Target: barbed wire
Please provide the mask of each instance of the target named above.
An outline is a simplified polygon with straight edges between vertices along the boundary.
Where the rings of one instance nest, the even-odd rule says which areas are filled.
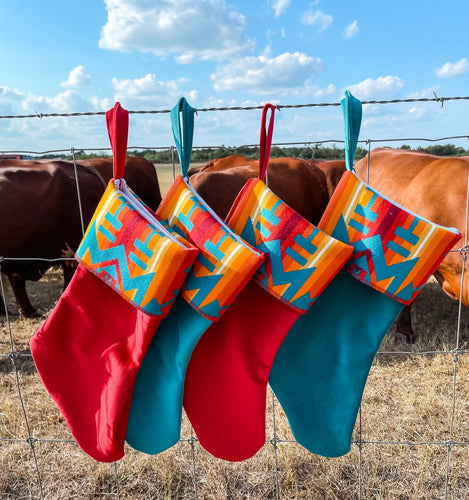
[[[416,98],[383,100],[367,100],[362,101],[362,105],[376,105],[406,103],[431,102],[441,103],[442,108],[446,101],[452,101],[469,100],[469,96],[439,97],[434,93],[434,98]],[[105,115],[107,111],[89,111],[85,112],[59,113],[44,113],[36,112],[33,114],[9,115],[0,115],[0,119],[17,119],[63,117],[72,117],[101,116]],[[236,111],[241,111],[262,110],[264,105],[249,106],[213,107],[195,108],[195,112],[213,112]],[[286,109],[296,109],[318,107],[336,107],[342,104],[339,102],[324,102],[320,103],[296,104],[275,104],[277,110]],[[129,110],[129,114],[166,114],[172,112],[169,108],[159,110]]]

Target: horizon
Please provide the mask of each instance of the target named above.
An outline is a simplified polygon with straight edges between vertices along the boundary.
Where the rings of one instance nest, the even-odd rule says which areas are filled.
[[[436,2],[427,2],[424,7],[399,0],[388,6],[367,0],[354,5],[320,1],[267,0],[260,2],[213,0],[155,0],[149,3],[132,0],[68,0],[59,4],[48,0],[23,6],[20,1],[0,5],[0,51],[3,71],[0,80],[0,116],[28,115],[33,118],[0,118],[0,151],[68,149],[103,149],[109,145],[103,116],[46,117],[50,114],[103,113],[119,100],[125,108],[137,112],[156,110],[161,114],[131,114],[128,147],[168,147],[173,144],[169,118],[160,111],[171,109],[182,95],[197,109],[254,107],[266,104],[301,106],[310,103],[318,107],[283,109],[276,115],[273,143],[284,143],[341,141],[343,137],[342,113],[335,107],[319,107],[320,103],[338,103],[347,89],[364,102],[378,100],[398,102],[384,105],[365,104],[360,140],[380,141],[458,137],[457,145],[466,146],[468,133],[467,120],[469,102],[443,99],[466,96],[469,85],[469,34],[465,25],[469,4],[448,0],[442,10]],[[259,134],[260,110],[199,112],[196,122],[193,146],[257,144]]]

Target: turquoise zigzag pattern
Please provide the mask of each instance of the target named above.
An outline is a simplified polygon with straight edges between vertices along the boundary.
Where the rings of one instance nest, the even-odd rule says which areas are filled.
[[[374,192],[366,205],[357,205],[354,210],[354,214],[356,214],[372,222],[376,221],[378,215],[377,212],[372,209],[374,203],[378,195]],[[352,218],[349,223],[351,227],[359,231],[366,236],[369,230],[369,228],[356,220]]]
[[[222,308],[221,309],[218,300],[215,300],[203,307],[201,307],[202,302],[206,299],[207,295],[216,287],[223,275],[212,275],[196,277],[194,274],[194,267],[190,271],[185,283],[185,288],[187,291],[198,290],[191,302],[193,305],[201,310],[208,316],[214,318],[220,317],[221,313],[228,305]]]
[[[394,264],[388,266],[385,260],[383,244],[380,234],[360,240],[352,244],[349,239],[346,223],[342,215],[338,221],[332,235],[345,243],[351,244],[354,246],[354,253],[348,263],[352,273],[371,284],[371,269],[373,269],[376,277],[376,281],[393,278],[391,284],[387,289],[388,294],[394,294],[402,300],[410,300],[415,292],[419,290],[421,287],[414,288],[411,283],[397,294],[396,292],[403,282],[405,278],[418,261],[418,257]],[[355,266],[351,266],[352,262]]]
[[[196,277],[194,273],[194,268],[191,268],[185,282],[185,289],[188,291],[197,291],[190,303],[197,308],[209,318],[218,319],[222,313],[230,304],[220,307],[219,301],[215,300],[208,304],[202,307],[201,305],[208,295],[216,286],[224,275],[209,275]],[[190,236],[190,232],[194,226],[190,219],[193,214],[198,210],[204,212],[208,211],[198,201],[195,197],[191,196],[190,200],[194,203],[186,216],[180,212],[177,216],[182,225],[187,232],[185,235],[183,231],[178,225],[171,226],[171,229],[177,232],[186,238]],[[203,246],[208,252],[214,254],[217,259],[221,260],[224,256],[217,246],[210,241],[206,241]],[[197,257],[197,261],[200,263],[212,274],[216,267],[200,252]],[[167,218],[165,222],[169,228],[169,222]]]
[[[307,310],[315,298],[311,298],[309,292],[292,301],[292,299],[301,287],[316,269],[315,267],[291,271],[285,271],[283,266],[281,248],[281,241],[277,239],[270,241],[264,241],[256,246],[256,240],[253,220],[249,217],[242,231],[241,237],[251,244],[255,246],[261,251],[270,256],[272,276],[272,282],[273,286],[290,284],[287,290],[283,295],[283,299],[290,302],[296,307],[303,310]],[[257,271],[256,278],[262,277],[260,284],[267,289],[269,289],[269,284],[267,280],[266,263],[264,262]]]
[[[305,293],[294,301],[292,299],[307,280],[309,279],[316,269],[316,267],[306,268],[290,271],[285,271],[283,265],[281,253],[281,243],[279,239],[265,242],[258,246],[258,249],[270,256],[272,284],[273,286],[282,285],[290,285],[286,291],[282,295],[283,299],[290,302],[300,309],[307,309],[311,305],[312,301],[309,293]],[[265,273],[261,282],[264,286],[268,287],[267,277]]]
[[[419,259],[418,257],[394,264],[388,265],[385,260],[382,241],[380,235],[377,235],[358,242],[355,246],[356,251],[362,254],[351,260],[360,269],[353,272],[361,274],[364,270],[366,281],[371,282],[370,264],[373,268],[376,277],[376,281],[393,278],[390,284],[387,288],[387,292],[396,296],[404,300],[410,300],[412,295],[422,287],[415,288],[410,284],[398,293],[397,291]]]
[[[147,273],[137,277],[130,276],[124,245],[119,245],[103,250],[99,249],[97,238],[96,236],[97,232],[96,222],[93,223],[89,230],[85,239],[78,249],[77,254],[79,258],[83,257],[87,249],[90,251],[90,256],[95,272],[103,271],[115,280],[115,287],[120,291],[129,291],[136,290],[133,301],[138,307],[153,315],[161,315],[164,308],[173,301],[175,297],[164,304],[159,304],[156,298],[143,306],[142,301],[153,278],[155,273]]]

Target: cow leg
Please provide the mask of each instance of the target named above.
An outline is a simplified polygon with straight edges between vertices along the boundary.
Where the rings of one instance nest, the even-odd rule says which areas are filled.
[[[65,290],[73,276],[74,273],[79,263],[75,259],[74,261],[70,260],[62,261],[61,266],[63,271],[64,281],[63,290]],[[62,250],[61,255],[64,258],[69,259],[74,258],[75,253],[67,242],[65,242],[65,246]]]
[[[9,280],[17,303],[19,313],[26,317],[31,318],[40,316],[36,309],[32,305],[27,294],[26,289],[26,281],[20,277],[16,275],[8,275]]]
[[[76,263],[72,262],[73,263],[67,262],[63,262],[62,265],[64,280],[63,290],[65,291],[65,290],[69,283],[71,279],[72,278],[77,266]]]
[[[395,322],[396,326],[396,336],[402,341],[409,344],[413,344],[415,340],[414,332],[412,326],[411,309],[411,305],[407,305],[409,306],[405,306]]]
[[[0,295],[0,316],[5,316],[6,314],[5,306],[5,302],[3,297],[4,296]]]
[[[3,295],[0,294],[0,316],[6,316],[7,312],[6,305],[6,301],[3,296]],[[0,278],[2,281],[2,289],[3,287],[3,274]]]

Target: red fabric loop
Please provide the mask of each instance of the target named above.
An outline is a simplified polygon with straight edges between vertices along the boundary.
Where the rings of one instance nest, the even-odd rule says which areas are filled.
[[[271,104],[267,103],[263,108],[262,117],[260,137],[259,162],[259,179],[264,180],[270,156],[271,145],[272,141],[274,121],[275,107]],[[269,109],[271,114],[268,126],[268,131],[266,129],[267,114]]]
[[[121,107],[120,103],[116,102],[113,108],[106,112],[106,123],[113,155],[113,175],[114,179],[119,179],[124,177],[126,157],[129,122],[129,115],[128,111]]]

